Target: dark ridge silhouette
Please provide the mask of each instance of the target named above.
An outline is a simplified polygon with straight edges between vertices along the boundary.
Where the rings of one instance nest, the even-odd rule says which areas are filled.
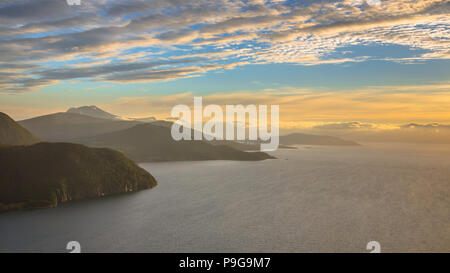
[[[300,133],[295,133],[283,136],[280,136],[280,144],[285,145],[294,145],[298,144],[309,145],[333,145],[352,146],[356,146],[361,145],[356,142],[347,140],[341,139],[337,137],[318,135],[312,135]]]
[[[102,134],[125,129],[135,126],[141,122],[133,121],[115,120],[93,117],[76,113],[56,113],[53,114],[42,116],[21,121],[18,123],[43,140],[53,142],[70,142],[74,139]]]
[[[171,128],[173,124],[173,122],[169,121],[161,120],[157,120],[155,121],[150,124],[155,125],[163,127]]]
[[[213,145],[225,145],[241,151],[260,151],[260,144],[256,142],[251,144],[245,143],[241,143],[236,141],[222,140],[213,140],[208,143],[211,143]]]
[[[108,113],[95,106],[85,106],[77,108],[70,108],[66,113],[58,113],[42,116],[21,121],[18,122],[45,141],[56,142],[72,142],[85,143],[87,138],[127,129],[139,124],[148,123],[157,126],[165,127],[170,129],[173,123],[172,121],[158,120],[151,118],[135,119],[123,120],[117,119],[118,116]],[[241,151],[260,151],[259,144],[255,145],[223,140],[224,141],[208,141],[208,143],[216,146],[225,145]],[[101,116],[104,118],[99,118]]]
[[[260,151],[260,141],[249,141],[249,143],[244,143],[236,141],[228,140],[214,140],[210,141],[205,141],[208,143],[217,146],[228,146],[234,149],[242,151]],[[173,121],[158,120],[156,121],[151,123],[151,125],[155,125],[163,127],[169,128],[173,125]],[[297,149],[294,147],[290,147],[282,145],[280,145],[279,148],[286,148]],[[194,130],[192,130],[191,134],[193,137],[194,133]]]
[[[128,120],[137,121],[145,123],[151,122],[155,122],[157,121],[155,117],[145,117],[143,118],[128,118]]]
[[[212,145],[205,141],[176,141],[172,139],[170,127],[154,125],[153,123],[147,123],[138,125],[128,129],[87,138],[76,140],[79,143],[94,147],[108,147],[122,152],[131,159],[139,162],[162,161],[179,161],[202,160],[261,160],[275,158],[263,152],[246,152],[240,151],[228,146],[220,145]]]
[[[29,145],[34,144],[40,142],[40,139],[35,136],[26,129],[21,126],[7,115],[1,112],[0,113],[0,143],[11,145]]]
[[[90,148],[78,144],[64,143],[39,143],[31,146],[6,146],[0,147],[0,165],[3,169],[0,173],[0,210],[52,207],[64,202],[127,192],[132,192],[154,187],[157,183],[153,176],[139,167],[133,162],[120,153],[110,149]]]
[[[260,151],[262,141],[250,141],[246,143],[245,142],[243,143],[238,141],[222,140],[214,140],[209,142],[214,145],[224,145],[229,146],[235,149],[243,151]],[[295,147],[293,147],[285,145],[280,145],[279,144],[278,149],[298,149]]]

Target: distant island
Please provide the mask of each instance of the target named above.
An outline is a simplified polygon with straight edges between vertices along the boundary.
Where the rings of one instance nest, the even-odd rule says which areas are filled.
[[[21,209],[55,207],[60,203],[121,193],[137,191],[154,187],[157,183],[153,176],[119,152],[104,148],[89,148],[80,144],[66,143],[50,143],[42,142],[30,132],[18,124],[4,113],[0,113],[0,211]]]
[[[226,145],[213,145],[207,141],[185,141],[187,140],[177,141],[173,140],[170,129],[165,122],[160,126],[153,123],[137,125],[128,129],[101,135],[79,139],[74,141],[92,147],[108,147],[122,152],[131,159],[140,162],[163,161],[182,161],[205,160],[236,160],[251,161],[269,159],[274,159],[269,154],[262,152],[245,152]]]
[[[229,146],[235,149],[243,151],[260,151],[260,147],[261,141],[254,141],[242,142],[226,140],[215,140],[208,142],[214,145],[224,145]],[[297,147],[280,144],[277,149],[297,149]]]
[[[280,144],[285,145],[318,145],[351,146],[360,146],[357,142],[346,140],[336,137],[320,135],[315,135],[299,133],[294,133],[288,135],[280,136]]]
[[[133,162],[174,161],[215,160],[239,160],[252,161],[270,159],[275,157],[259,151],[259,141],[249,142],[241,142],[224,140],[208,141],[174,141],[171,135],[172,122],[149,119],[123,119],[118,116],[108,113],[95,106],[72,108],[65,112],[52,114],[16,122],[4,113],[0,113],[0,165],[3,169],[0,173],[0,211],[19,209],[53,207],[65,202],[127,192],[132,192],[155,187],[157,183],[153,176],[138,166]],[[311,145],[359,145],[358,143],[334,137],[296,133],[280,137],[280,148],[296,148],[289,146],[298,144]],[[41,141],[57,141],[61,143],[50,143]]]
[[[91,147],[106,147],[122,152],[129,158],[137,162],[166,161],[218,160],[241,160],[250,161],[270,159],[275,157],[263,152],[258,152],[254,149],[248,149],[249,153],[235,142],[228,141],[221,145],[213,142],[203,141],[174,141],[170,133],[172,122],[157,120],[150,118],[124,120],[118,116],[107,112],[95,106],[84,106],[76,108],[71,108],[66,112],[57,113],[33,118],[21,121],[18,123],[45,141],[78,143]]]

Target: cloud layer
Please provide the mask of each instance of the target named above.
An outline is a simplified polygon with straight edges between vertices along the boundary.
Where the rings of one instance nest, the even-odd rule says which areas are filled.
[[[234,68],[242,65],[268,63],[292,63],[302,65],[336,64],[366,61],[377,57],[350,54],[345,49],[351,46],[394,44],[420,50],[415,56],[405,57],[391,56],[383,59],[398,62],[415,62],[432,59],[449,59],[450,16],[450,2],[442,0],[406,0],[372,1],[352,0],[329,1],[237,0],[194,0],[190,1],[174,0],[136,0],[118,1],[98,0],[82,1],[82,6],[68,6],[63,0],[16,0],[0,2],[0,92],[22,92],[72,79],[121,83],[159,81],[200,76],[208,72]]]

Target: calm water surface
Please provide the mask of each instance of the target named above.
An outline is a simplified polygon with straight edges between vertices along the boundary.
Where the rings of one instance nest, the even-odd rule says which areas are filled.
[[[368,144],[361,147],[302,146],[297,150],[280,150],[273,153],[279,159],[256,162],[217,161],[193,162],[147,163],[139,164],[155,176],[159,184],[156,188],[136,193],[70,203],[54,209],[0,213],[0,251],[65,252],[67,241],[80,241],[83,252],[345,252],[366,252],[366,243],[373,240],[380,241],[383,252],[400,251],[450,251],[450,145],[429,145]]]

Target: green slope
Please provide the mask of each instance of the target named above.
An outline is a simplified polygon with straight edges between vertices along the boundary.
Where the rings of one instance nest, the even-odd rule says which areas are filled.
[[[96,149],[77,144],[63,143],[40,143],[30,146],[12,146],[0,147],[0,165],[2,169],[0,173],[0,210],[18,209],[23,208],[52,207],[64,202],[146,189],[156,186],[156,181],[149,173],[139,167],[133,162],[120,153],[109,149]]]
[[[0,113],[0,143],[11,145],[29,145],[34,144],[40,142],[39,138],[38,138],[17,123],[7,115],[1,112]]]

